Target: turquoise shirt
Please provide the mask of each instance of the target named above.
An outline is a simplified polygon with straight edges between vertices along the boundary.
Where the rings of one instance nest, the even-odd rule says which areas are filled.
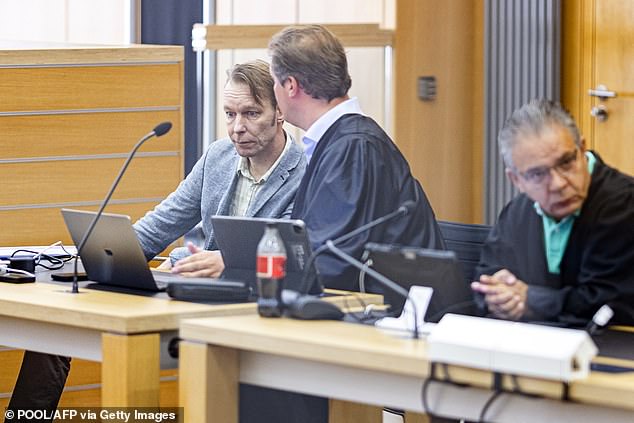
[[[548,267],[550,273],[556,274],[560,274],[560,265],[572,228],[574,221],[580,212],[580,209],[558,222],[544,213],[538,203],[534,202],[534,207],[536,211],[542,218],[544,232],[545,250]],[[585,154],[588,161],[588,169],[590,174],[592,174],[596,161],[595,155],[588,151]]]

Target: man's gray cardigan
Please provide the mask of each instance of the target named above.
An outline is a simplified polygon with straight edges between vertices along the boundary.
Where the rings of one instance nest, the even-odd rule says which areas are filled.
[[[237,178],[238,162],[240,158],[229,138],[224,138],[212,143],[184,181],[181,182],[177,189],[151,211],[135,223],[134,227],[145,255],[148,260],[165,249],[168,245],[186,233],[201,221],[205,239],[205,248],[209,250],[217,249],[210,218],[215,215],[230,215]],[[247,210],[246,217],[268,217],[275,218],[290,217],[296,193],[305,170],[306,162],[303,150],[293,141],[290,147],[259,191]]]

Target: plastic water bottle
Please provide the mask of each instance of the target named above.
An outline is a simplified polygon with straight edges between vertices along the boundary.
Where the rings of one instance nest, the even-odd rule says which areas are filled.
[[[268,223],[264,233],[257,247],[257,257],[256,270],[258,293],[258,313],[264,317],[278,317],[282,315],[283,309],[281,294],[286,273],[286,261],[287,257],[285,247],[275,223]]]

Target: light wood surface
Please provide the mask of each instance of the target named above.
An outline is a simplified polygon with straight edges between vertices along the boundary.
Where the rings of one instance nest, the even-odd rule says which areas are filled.
[[[595,119],[594,132],[594,146],[607,163],[630,175],[634,175],[634,154],[632,153],[634,145],[634,74],[634,2],[627,0],[614,0],[609,2],[603,1],[596,1],[596,18],[595,55],[593,63],[595,71],[593,89],[602,84],[616,93],[617,97],[604,100],[592,97],[592,106],[605,106],[609,118],[603,122]]]
[[[250,353],[301,360],[306,362],[325,363],[351,368],[371,370],[383,374],[400,374],[421,379],[421,383],[429,375],[429,363],[426,358],[425,340],[406,339],[398,334],[388,334],[373,327],[339,322],[303,322],[287,319],[268,319],[251,316],[226,317],[186,320],[182,322],[180,334],[183,339],[190,342],[201,342]],[[623,410],[634,410],[634,404],[630,401],[634,396],[634,372],[616,373],[592,372],[588,378],[570,382],[570,398],[575,402],[602,407],[613,407]],[[556,381],[519,376],[516,380],[521,392],[559,400],[563,393],[562,384]],[[448,370],[450,379],[458,383],[464,382],[473,387],[490,388],[492,374],[487,371],[454,366],[450,366]],[[504,375],[502,385],[510,391],[514,386],[510,376]],[[254,358],[249,358],[248,368],[252,366]]]
[[[594,120],[589,114],[591,107],[592,99],[587,95],[587,91],[592,85],[594,77],[594,68],[591,63],[594,56],[594,16],[595,0],[580,0],[572,2],[562,2],[562,29],[561,33],[562,51],[561,71],[562,75],[561,86],[561,102],[573,116],[582,134],[586,136],[588,141],[592,146],[592,129],[594,125]]]
[[[180,68],[172,64],[150,65],[65,67],[37,68],[13,68],[1,69],[3,75],[0,85],[3,94],[0,98],[0,111],[12,111],[65,110],[107,108],[148,107],[161,105],[180,106],[181,102],[179,95]]]
[[[186,418],[192,422],[206,422],[210,421],[229,422],[238,421],[238,386],[239,366],[238,351],[221,347],[210,347],[206,345],[186,342],[182,342],[180,346],[180,359],[187,363],[196,364],[196,368],[191,368],[181,374],[179,381],[179,405],[185,410]],[[199,406],[205,404],[208,398],[215,398],[217,403],[226,405],[220,408],[204,407]]]
[[[84,328],[132,334],[176,329],[181,318],[219,314],[224,315],[233,313],[248,312],[250,307],[243,304],[233,304],[217,307],[201,304],[189,303],[157,298],[130,295],[86,289],[82,289],[79,295],[69,294],[67,285],[42,283],[17,284],[0,283],[0,314],[13,317]]]
[[[181,46],[166,46],[136,45],[120,46],[56,43],[34,42],[0,40],[0,66],[45,65],[103,63],[120,63],[177,62],[184,60],[184,53]]]
[[[256,303],[241,303],[212,305],[184,302],[168,299],[156,298],[85,289],[78,295],[69,294],[67,285],[43,283],[19,284],[0,283],[0,314],[13,317],[92,329],[129,334],[136,334],[177,329],[181,319],[205,316],[227,316],[257,313]],[[355,294],[354,298],[362,298],[366,304],[374,303],[382,304],[382,297],[374,294]],[[333,296],[326,299],[340,305],[354,303],[354,299],[341,296]]]
[[[109,407],[127,407],[137,405],[141,405],[149,407],[159,407],[159,373],[160,369],[159,356],[159,335],[155,333],[132,336],[113,334],[106,334],[102,335],[103,351],[102,378],[103,382],[102,397],[102,406]]]
[[[607,163],[629,174],[634,174],[634,157],[631,153],[634,123],[631,117],[634,112],[634,32],[632,23],[634,18],[634,3],[628,0],[601,1],[595,0],[581,0],[562,3],[562,103],[574,117],[589,148],[596,149]],[[600,84],[605,85],[609,90],[617,92],[617,98],[602,100],[588,95],[588,90],[596,88]],[[592,108],[600,105],[607,107],[608,119],[602,123],[590,115]]]
[[[373,327],[332,321],[300,321],[289,319],[262,318],[251,315],[236,317],[221,317],[210,319],[184,320],[181,325],[180,334],[183,339],[190,339],[240,349],[279,354],[292,357],[299,357],[337,364],[369,369],[378,367],[396,373],[426,377],[428,373],[427,362],[425,358],[426,347],[423,341],[413,342],[405,337],[401,338],[377,330]]]
[[[329,423],[343,423],[352,422],[375,423],[382,423],[382,407],[370,406],[363,404],[345,401],[331,400],[329,403]]]
[[[61,205],[56,207],[34,208],[11,210],[0,210],[0,219],[4,228],[12,228],[2,234],[2,244],[15,246],[22,245],[26,246],[33,245],[49,245],[60,240],[66,245],[72,245],[72,241],[63,220],[60,210]],[[156,205],[158,201],[153,202],[142,202],[135,204],[108,204],[106,212],[129,215],[133,223]],[[99,207],[99,202],[95,202],[93,206],[77,206],[70,203],[64,206],[73,209],[96,211]]]
[[[102,362],[99,380],[99,365],[94,363],[86,375],[72,376],[67,383],[79,392],[65,394],[62,404],[72,406],[95,406],[100,403],[94,399],[101,395],[103,404],[114,406],[137,406],[176,405],[177,391],[175,381],[162,383],[164,394],[159,396],[159,333],[175,332],[181,319],[194,317],[256,314],[256,303],[213,305],[189,303],[166,299],[130,295],[81,288],[79,294],[68,293],[68,285],[36,282],[22,285],[0,283],[0,321],[13,331],[18,324],[25,332],[24,336],[30,343],[33,337],[28,335],[40,324],[40,329],[62,334],[59,338],[51,339],[56,345],[34,341],[39,346],[35,350],[73,356],[73,351],[83,351],[81,357],[98,357]],[[8,359],[3,365],[7,372],[0,372],[0,392],[8,392],[12,388],[18,371],[21,351],[4,351],[0,357]],[[6,335],[3,341],[9,346],[26,348],[23,340]],[[382,296],[368,294],[356,294],[366,303],[382,303]],[[356,299],[332,296],[329,300],[342,304],[356,305]],[[96,346],[102,350],[100,354],[85,352]],[[85,397],[79,391],[86,392]]]
[[[484,101],[483,47],[484,9],[483,1],[398,0],[397,5],[397,21],[394,46],[394,140],[406,157],[414,174],[421,182],[438,218],[445,220],[475,223],[482,222],[482,184]],[[418,96],[417,81],[420,76],[434,76],[437,83],[436,100],[423,102]]]
[[[112,154],[128,154],[137,141],[161,122],[168,121],[173,123],[172,130],[162,137],[148,141],[139,149],[139,153],[163,151],[181,152],[180,142],[181,122],[178,107],[174,110],[166,111],[111,112],[99,113],[75,113],[69,114],[6,116],[2,116],[2,132],[0,138],[3,147],[0,151],[0,160],[27,158],[50,158],[75,156],[79,157],[84,156]]]
[[[108,46],[0,41],[0,146],[0,178],[15,187],[0,193],[0,218],[3,224],[2,245],[43,245],[59,240],[68,241],[67,231],[59,213],[60,207],[97,209],[128,154],[137,141],[162,121],[172,121],[172,130],[165,137],[147,142],[132,163],[113,197],[116,206],[107,209],[138,218],[175,189],[183,177],[184,119],[183,46]]]
[[[23,350],[3,349],[0,353],[0,371],[0,393],[6,393],[12,391],[22,362]]]
[[[10,206],[59,203],[61,196],[67,203],[100,200],[106,195],[125,160],[125,158],[115,159],[76,160],[1,164],[0,169],[0,180],[10,181],[13,189],[0,191],[0,203],[5,207]],[[181,157],[177,155],[172,157],[136,157],[129,167],[112,198],[116,199],[137,198],[164,198],[177,187],[180,176],[179,172]]]
[[[244,48],[266,48],[272,36],[288,25],[211,25],[195,24],[193,30],[193,36],[196,50],[210,49],[214,50]],[[393,40],[393,31],[380,28],[378,24],[327,24],[327,28],[333,32],[346,47],[357,47],[390,46]],[[195,42],[200,39],[200,44]]]

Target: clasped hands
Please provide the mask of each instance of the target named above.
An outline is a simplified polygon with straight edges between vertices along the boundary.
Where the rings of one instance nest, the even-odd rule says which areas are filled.
[[[471,289],[482,294],[483,294],[490,313],[499,318],[513,320],[518,320],[524,316],[527,311],[527,305],[526,305],[528,286],[526,283],[520,280],[507,269],[501,269],[493,275],[481,275],[478,281],[471,282]]]

